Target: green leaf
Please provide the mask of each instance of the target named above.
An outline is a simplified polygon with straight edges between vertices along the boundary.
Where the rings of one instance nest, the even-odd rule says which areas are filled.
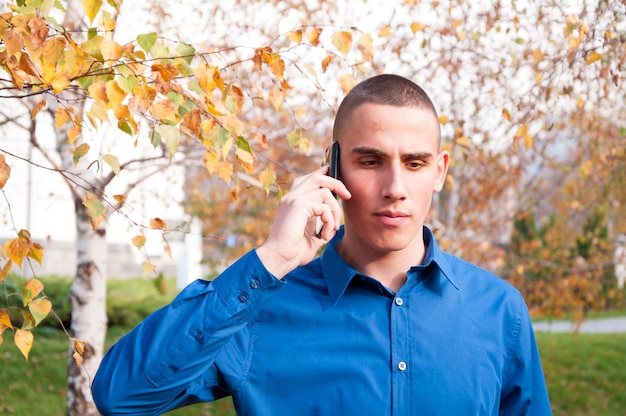
[[[165,144],[169,151],[170,157],[173,157],[177,150],[180,143],[180,131],[177,126],[167,125],[159,125],[159,132]]]
[[[236,145],[238,148],[250,153],[252,153],[249,142],[242,136],[237,136],[236,141]]]
[[[88,193],[86,199],[82,204],[87,208],[89,219],[94,230],[96,229],[101,221],[106,218],[105,214],[106,210],[104,205],[101,200],[96,197],[91,193]]]
[[[151,32],[147,34],[141,34],[136,37],[137,41],[139,45],[146,53],[150,53],[156,42],[157,38],[157,33],[155,32]]]
[[[291,148],[295,148],[303,137],[302,134],[303,133],[299,130],[295,130],[291,132],[290,132],[287,137],[288,142]]]
[[[176,52],[184,59],[187,64],[190,64],[193,59],[195,55],[195,48],[191,45],[183,43],[179,44],[178,44],[176,48]]]
[[[153,130],[149,133],[150,139],[150,141],[154,148],[158,147],[160,145],[161,141],[161,136],[159,132],[155,130]]]
[[[87,143],[83,143],[77,147],[74,151],[73,158],[74,165],[76,166],[81,158],[87,154],[90,149],[90,147]]]
[[[132,94],[134,88],[137,84],[137,78],[134,76],[121,76],[116,79],[117,83],[122,90],[126,93],[128,94]]]

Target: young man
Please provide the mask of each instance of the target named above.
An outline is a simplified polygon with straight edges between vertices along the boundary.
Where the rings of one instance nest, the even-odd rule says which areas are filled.
[[[340,181],[325,175],[325,168],[298,179],[280,202],[274,226],[266,242],[237,261],[212,282],[198,280],[186,288],[169,306],[157,311],[109,350],[97,374],[91,390],[102,414],[157,415],[178,407],[231,395],[239,415],[550,415],[551,411],[540,360],[527,308],[519,292],[501,279],[439,249],[430,230],[424,226],[434,192],[441,191],[449,163],[449,153],[440,151],[440,128],[436,111],[426,93],[413,82],[395,75],[379,75],[358,84],[344,99],[337,113],[333,134],[340,147]],[[318,238],[314,218],[320,217],[324,226]],[[342,209],[332,193],[341,198],[345,225],[340,227]],[[315,253],[326,243],[322,256],[314,259]]]

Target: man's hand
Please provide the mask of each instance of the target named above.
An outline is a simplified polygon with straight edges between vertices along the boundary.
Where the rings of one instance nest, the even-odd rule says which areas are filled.
[[[257,249],[257,254],[267,269],[279,279],[297,267],[306,264],[312,260],[320,247],[330,241],[340,227],[341,217],[341,209],[337,200],[333,197],[332,192],[344,200],[348,199],[352,196],[342,182],[326,175],[327,167],[323,167],[305,176],[296,179],[288,193],[281,198],[274,224],[266,242]],[[315,221],[316,216],[320,218],[323,225],[318,238]]]

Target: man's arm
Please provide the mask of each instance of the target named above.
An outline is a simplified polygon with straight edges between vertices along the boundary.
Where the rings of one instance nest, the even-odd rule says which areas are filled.
[[[215,371],[213,365],[218,354],[232,336],[246,326],[284,284],[267,272],[253,251],[241,258],[212,282],[199,280],[191,284],[170,304],[152,314],[132,331],[117,342],[106,354],[94,379],[92,393],[99,411],[104,415],[124,414],[149,415],[158,415],[185,404],[185,396],[192,383],[200,377],[218,380],[210,375]]]
[[[503,382],[501,402],[499,415],[551,416],[552,412],[538,348],[529,314],[523,299],[520,308],[519,323],[517,327],[517,335],[514,340]]]
[[[185,404],[186,391],[192,383],[200,377],[210,376],[216,357],[226,343],[252,320],[281,286],[280,279],[295,268],[312,260],[319,248],[332,238],[340,225],[341,213],[339,205],[331,191],[347,200],[351,196],[340,181],[326,176],[324,167],[295,181],[290,191],[281,200],[272,230],[266,242],[254,252],[248,253],[212,282],[198,281],[191,284],[169,305],[154,313],[108,351],[95,377],[92,389],[95,402],[102,414],[159,414]],[[315,234],[315,216],[320,216],[324,225],[319,239]]]

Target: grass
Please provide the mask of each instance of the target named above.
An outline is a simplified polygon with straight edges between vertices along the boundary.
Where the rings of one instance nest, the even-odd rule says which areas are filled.
[[[538,332],[537,336],[552,404],[555,416],[626,415],[626,357],[625,353],[626,334],[567,334]],[[68,356],[67,340],[60,330],[48,327],[35,329],[35,342],[27,362],[14,345],[10,330],[5,331],[0,349],[0,415],[61,415],[65,413],[66,371]],[[168,292],[164,294],[156,291],[149,280],[138,279],[126,281],[111,281],[109,285],[109,316],[118,324],[110,328],[107,335],[107,348],[139,321],[144,314],[170,301],[175,292],[175,282],[167,281]],[[234,416],[231,399],[224,399],[217,402],[199,404],[168,413],[168,416],[200,415],[205,416]]]
[[[606,416],[626,414],[626,357],[625,352],[626,334],[571,334],[537,333],[537,338],[540,349],[544,371],[551,399],[554,415],[581,416],[601,415]]]

